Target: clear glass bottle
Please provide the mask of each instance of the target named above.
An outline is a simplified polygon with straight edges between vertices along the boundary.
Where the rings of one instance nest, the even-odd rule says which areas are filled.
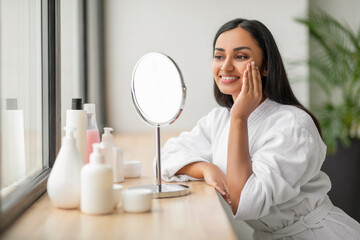
[[[96,119],[95,108],[95,104],[89,103],[85,104],[84,103],[84,108],[87,112],[87,124],[86,143],[86,158],[85,163],[89,163],[90,154],[93,152],[93,143],[100,143],[100,136],[97,125]]]

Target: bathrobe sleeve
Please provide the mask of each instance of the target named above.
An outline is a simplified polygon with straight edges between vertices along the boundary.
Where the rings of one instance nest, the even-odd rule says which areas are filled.
[[[166,181],[179,181],[200,180],[186,175],[175,175],[176,172],[186,165],[195,162],[212,162],[212,156],[211,135],[214,119],[216,115],[216,110],[212,110],[209,114],[199,120],[194,128],[189,132],[183,132],[178,137],[169,139],[161,150],[161,165],[162,179]],[[154,159],[154,170],[156,166],[156,159]]]
[[[326,147],[322,141],[311,119],[304,124],[288,124],[294,120],[285,118],[272,126],[269,131],[260,134],[256,143],[255,149],[253,153],[250,152],[252,163],[253,174],[248,179],[242,191],[237,211],[234,217],[241,220],[258,219],[269,214],[271,207],[277,205],[287,202],[299,194],[303,185],[319,174],[320,169],[326,153]]]

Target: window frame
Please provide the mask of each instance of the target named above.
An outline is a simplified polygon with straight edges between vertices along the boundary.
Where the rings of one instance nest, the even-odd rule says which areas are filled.
[[[41,27],[42,55],[42,119],[43,123],[42,128],[42,159],[43,170],[34,176],[28,178],[15,190],[3,199],[0,198],[0,232],[3,232],[18,217],[30,206],[46,192],[47,180],[55,160],[56,154],[59,149],[61,141],[61,121],[60,100],[61,96],[60,79],[60,0],[41,0]]]

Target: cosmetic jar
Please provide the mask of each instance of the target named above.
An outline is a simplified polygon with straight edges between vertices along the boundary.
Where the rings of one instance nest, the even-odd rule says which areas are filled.
[[[127,178],[137,178],[141,176],[141,162],[139,161],[124,161],[124,177]]]
[[[118,204],[119,205],[121,198],[121,194],[123,187],[122,185],[118,184],[113,184],[113,188],[114,204],[114,208],[117,208]]]
[[[129,190],[122,191],[121,194],[121,198],[123,210],[126,212],[131,212],[135,213],[146,212],[150,211],[152,206],[153,192],[149,189],[127,189]]]

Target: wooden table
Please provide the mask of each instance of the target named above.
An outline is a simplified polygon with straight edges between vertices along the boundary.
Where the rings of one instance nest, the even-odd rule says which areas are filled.
[[[170,239],[236,239],[234,232],[214,189],[202,181],[186,182],[190,189],[190,195],[176,198],[160,199],[154,199],[152,211],[147,213],[125,213],[120,206],[111,215],[95,216],[83,214],[79,209],[73,210],[64,210],[53,207],[46,193],[16,221],[0,238],[5,239],[87,239]],[[124,160],[140,160],[142,164],[142,177],[135,179],[126,179],[122,184],[125,189],[132,186],[155,183],[155,178],[152,169],[152,161],[155,154],[155,140],[153,134],[140,135],[120,135],[115,138],[116,143],[124,150]],[[163,137],[163,142],[174,134],[168,134]]]

